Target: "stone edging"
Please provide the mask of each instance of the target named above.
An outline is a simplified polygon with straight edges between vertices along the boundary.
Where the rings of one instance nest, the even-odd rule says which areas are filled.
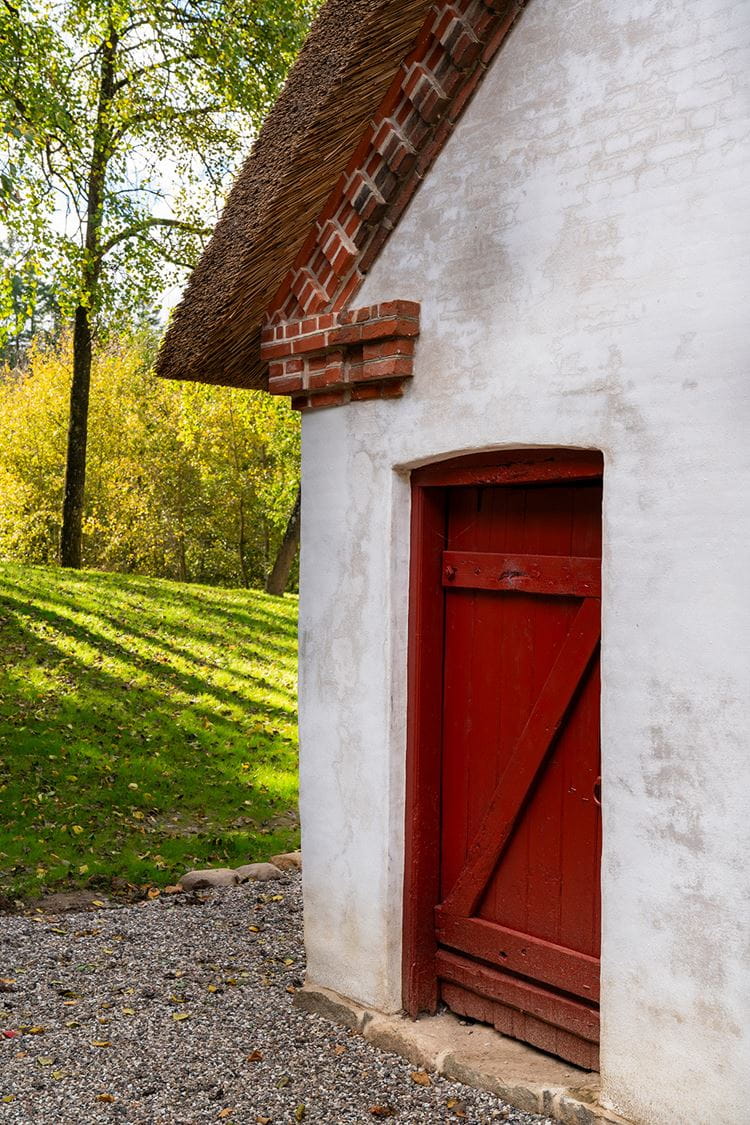
[[[480,1025],[467,1025],[448,1012],[412,1021],[400,1014],[386,1014],[366,1008],[326,988],[308,982],[294,997],[294,1006],[348,1027],[379,1048],[405,1057],[415,1066],[490,1092],[523,1111],[546,1115],[565,1125],[630,1125],[625,1119],[599,1104],[599,1074],[581,1070]]]

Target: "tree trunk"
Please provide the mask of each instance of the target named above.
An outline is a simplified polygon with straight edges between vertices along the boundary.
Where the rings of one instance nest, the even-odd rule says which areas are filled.
[[[82,527],[86,470],[89,396],[92,358],[91,324],[90,313],[100,276],[101,260],[99,236],[102,228],[104,188],[111,141],[107,116],[115,91],[115,63],[118,41],[114,28],[110,27],[106,38],[101,45],[102,52],[97,117],[91,161],[88,172],[86,220],[80,303],[75,312],[73,350],[73,374],[71,386],[65,485],[60,546],[61,566],[80,568],[82,557]]]
[[[241,576],[243,587],[249,588],[249,577],[245,555],[246,547],[246,533],[244,503],[241,495],[238,502],[238,522],[239,526],[238,545],[238,553]]]
[[[73,374],[71,386],[66,470],[60,550],[60,562],[63,567],[81,568],[81,558],[83,507],[85,488],[89,397],[92,356],[90,322],[87,308],[79,306],[75,312],[73,350]]]
[[[291,514],[273,567],[267,579],[265,588],[267,593],[279,596],[283,594],[286,588],[299,544],[300,534],[301,488],[298,490],[294,506]]]

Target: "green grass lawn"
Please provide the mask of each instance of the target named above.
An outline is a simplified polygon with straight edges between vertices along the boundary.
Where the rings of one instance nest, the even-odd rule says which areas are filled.
[[[296,597],[272,598],[259,592],[186,585],[148,578],[0,564],[0,895],[15,897],[78,887],[124,888],[122,883],[164,885],[175,881],[185,869],[196,866],[236,866],[297,846]]]

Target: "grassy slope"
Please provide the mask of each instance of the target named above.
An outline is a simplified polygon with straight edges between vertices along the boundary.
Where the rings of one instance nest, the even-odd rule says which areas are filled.
[[[297,844],[297,831],[287,814],[296,808],[296,598],[275,599],[257,592],[189,586],[147,578],[2,565],[0,572],[0,893],[24,894],[73,886],[106,886],[114,876],[137,884],[174,882],[186,867],[235,864],[263,858]]]

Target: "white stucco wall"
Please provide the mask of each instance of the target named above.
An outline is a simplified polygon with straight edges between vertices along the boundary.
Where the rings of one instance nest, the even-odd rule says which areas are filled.
[[[605,456],[602,727],[604,815],[602,997],[602,1072],[605,1097],[624,1114],[644,1123],[749,1122],[750,1036],[750,593],[750,5],[744,0],[533,0],[370,276],[357,303],[402,297],[423,302],[415,378],[403,399],[316,412],[305,417],[301,632],[302,810],[309,978],[387,1011],[400,1008],[409,467],[438,457],[493,447],[564,446],[601,448]]]

